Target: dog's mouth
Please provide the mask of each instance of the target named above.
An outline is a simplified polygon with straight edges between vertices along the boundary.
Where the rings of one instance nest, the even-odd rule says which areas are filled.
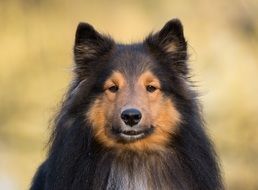
[[[150,135],[153,132],[154,128],[152,127],[145,129],[132,129],[128,130],[116,129],[113,128],[112,130],[113,134],[117,137],[118,141],[124,143],[131,142],[145,138],[145,137]]]

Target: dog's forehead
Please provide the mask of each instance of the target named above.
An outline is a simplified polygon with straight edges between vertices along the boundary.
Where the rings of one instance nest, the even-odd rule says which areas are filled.
[[[142,44],[134,44],[132,45],[118,45],[114,54],[111,62],[115,67],[114,69],[122,73],[126,76],[131,78],[131,77],[139,75],[145,71],[150,70],[154,63],[154,62],[151,56]]]

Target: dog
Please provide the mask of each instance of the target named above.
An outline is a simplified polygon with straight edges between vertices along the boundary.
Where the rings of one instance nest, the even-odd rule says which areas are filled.
[[[217,157],[212,144],[204,129],[205,125],[198,100],[198,94],[191,83],[188,61],[187,43],[185,39],[181,22],[177,19],[172,19],[159,31],[148,36],[142,42],[128,45],[117,43],[110,37],[99,33],[90,25],[86,23],[80,23],[76,32],[74,50],[74,76],[64,101],[54,123],[54,127],[50,142],[49,152],[47,158],[38,169],[35,175],[30,190],[163,190],[224,190]]]

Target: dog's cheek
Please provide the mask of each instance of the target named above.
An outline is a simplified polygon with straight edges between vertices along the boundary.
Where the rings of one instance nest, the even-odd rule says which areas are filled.
[[[103,104],[102,100],[100,99],[96,99],[92,104],[89,109],[87,113],[86,114],[86,118],[89,123],[90,123],[92,128],[96,130],[96,129],[103,128],[106,124],[105,110]]]
[[[180,122],[181,118],[180,114],[176,108],[174,104],[170,99],[163,97],[152,107],[153,112],[152,113],[152,114],[154,126],[161,127],[163,131],[168,131],[172,130],[173,126],[174,128],[176,124]]]

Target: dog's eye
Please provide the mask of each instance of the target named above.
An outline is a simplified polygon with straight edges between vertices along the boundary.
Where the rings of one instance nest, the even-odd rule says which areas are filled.
[[[109,86],[108,90],[113,93],[117,92],[119,88],[117,88],[119,87],[115,85],[110,87]]]
[[[147,85],[149,86],[146,86],[146,90],[151,93],[157,90],[157,88],[151,85]]]

